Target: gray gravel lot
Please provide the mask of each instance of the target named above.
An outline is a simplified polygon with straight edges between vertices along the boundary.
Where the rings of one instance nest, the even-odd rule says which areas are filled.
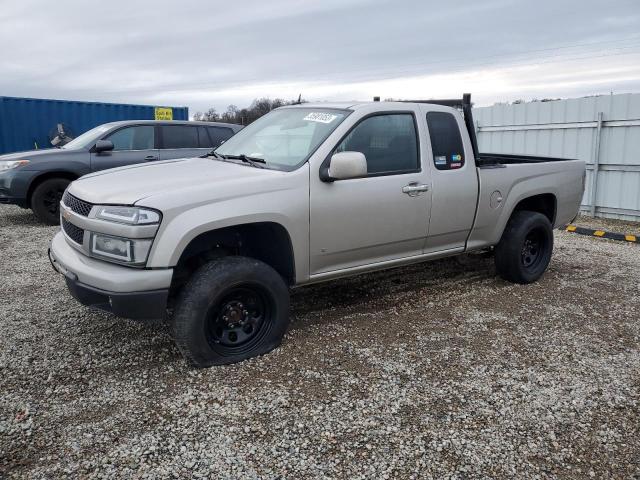
[[[623,222],[615,220],[603,218],[594,218],[584,215],[579,215],[572,224],[587,228],[603,230],[618,233],[640,236],[640,222]]]
[[[269,355],[234,366],[195,371],[185,366],[164,324],[127,321],[81,307],[67,293],[61,277],[52,272],[45,250],[56,229],[39,226],[27,210],[0,206],[0,243],[2,250],[0,300],[0,477],[13,478],[321,478],[444,478],[501,477],[630,478],[640,474],[640,246],[557,232],[555,253],[548,274],[537,284],[518,287],[495,278],[491,260],[468,256],[300,289],[292,295],[293,324],[281,348]]]

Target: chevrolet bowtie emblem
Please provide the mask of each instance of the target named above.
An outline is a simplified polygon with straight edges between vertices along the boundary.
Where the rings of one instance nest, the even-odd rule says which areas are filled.
[[[70,212],[67,210],[63,210],[63,218],[67,220],[69,220],[71,215],[70,216]]]

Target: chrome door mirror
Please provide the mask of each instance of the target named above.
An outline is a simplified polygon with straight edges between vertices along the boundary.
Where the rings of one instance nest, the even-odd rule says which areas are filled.
[[[331,157],[327,173],[328,175],[327,181],[340,180],[363,177],[367,175],[367,167],[366,158],[364,154],[360,152],[350,151],[343,151],[335,154]]]

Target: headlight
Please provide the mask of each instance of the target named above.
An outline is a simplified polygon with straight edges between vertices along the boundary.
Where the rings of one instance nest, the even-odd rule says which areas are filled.
[[[113,222],[131,225],[143,225],[159,223],[161,218],[160,213],[154,210],[135,207],[109,206],[98,206],[95,215],[96,218]]]
[[[20,166],[27,165],[29,162],[29,160],[12,160],[10,161],[0,161],[0,173]]]
[[[92,256],[101,257],[106,260],[114,261],[121,263],[133,265],[145,263],[152,244],[152,239],[131,239],[96,233],[91,233],[91,239],[90,248]]]

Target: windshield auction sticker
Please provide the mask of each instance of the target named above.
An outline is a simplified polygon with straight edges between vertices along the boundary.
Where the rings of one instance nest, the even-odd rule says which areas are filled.
[[[312,112],[307,115],[303,120],[323,123],[327,124],[333,122],[337,117],[337,115],[330,114],[326,113],[316,112]]]

